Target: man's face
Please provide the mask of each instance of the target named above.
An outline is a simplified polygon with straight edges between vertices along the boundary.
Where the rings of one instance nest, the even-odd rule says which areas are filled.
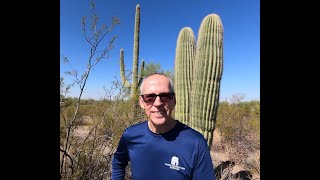
[[[162,125],[168,121],[169,120],[174,120],[171,116],[176,103],[175,96],[171,94],[170,93],[170,83],[168,78],[162,75],[160,75],[156,74],[149,77],[144,81],[142,89],[142,95],[144,95],[144,99],[140,96],[139,98],[140,106],[144,109],[146,114],[148,118],[153,124],[158,125]],[[147,102],[144,101],[145,98]],[[155,95],[159,95],[160,96],[155,96]],[[151,101],[154,99],[154,102]]]

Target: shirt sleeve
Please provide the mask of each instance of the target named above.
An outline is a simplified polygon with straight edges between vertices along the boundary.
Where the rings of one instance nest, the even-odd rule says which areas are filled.
[[[216,180],[214,169],[212,161],[210,154],[209,148],[205,140],[203,140],[199,146],[199,150],[198,155],[196,166],[193,173],[193,180]]]
[[[122,135],[120,139],[118,147],[115,153],[114,154],[112,162],[112,180],[124,180],[125,173],[125,169],[128,164],[129,158],[127,146],[125,138],[126,130]]]

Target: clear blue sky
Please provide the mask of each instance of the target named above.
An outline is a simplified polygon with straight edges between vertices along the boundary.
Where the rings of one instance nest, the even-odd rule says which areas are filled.
[[[120,36],[115,43],[115,48],[110,52],[110,57],[99,64],[91,73],[82,98],[91,98],[98,99],[104,96],[103,86],[109,87],[116,76],[120,80],[120,70],[119,63],[120,49],[124,48],[124,59],[127,71],[132,69],[134,28],[135,10],[136,4],[140,4],[140,49],[139,60],[144,59],[147,63],[152,61],[161,64],[162,68],[174,71],[174,63],[176,43],[179,32],[183,27],[191,27],[197,37],[199,27],[202,20],[208,14],[214,13],[220,16],[224,29],[224,39],[223,43],[224,49],[224,62],[220,94],[220,101],[231,98],[232,95],[241,93],[245,95],[245,101],[256,100],[260,100],[260,0],[213,0],[95,0],[96,6],[96,12],[101,19],[100,22],[110,24],[112,16],[116,16],[120,19],[120,23],[111,34]],[[89,53],[88,45],[84,40],[81,29],[81,18],[84,16],[89,16],[89,0],[60,0],[60,59],[64,56],[69,58],[73,66],[81,72],[85,71],[85,65],[87,61]],[[60,65],[60,74],[66,78],[66,83],[70,82],[67,76],[62,73],[68,68],[61,60]],[[79,91],[79,87],[74,87],[69,95],[78,97]]]

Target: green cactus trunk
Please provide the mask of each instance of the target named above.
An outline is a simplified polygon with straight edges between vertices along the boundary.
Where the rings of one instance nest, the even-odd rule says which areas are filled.
[[[223,28],[220,17],[215,14],[208,14],[203,20],[200,26],[198,34],[197,46],[194,69],[194,74],[192,83],[192,87],[191,98],[192,104],[190,114],[191,112],[191,126],[203,134],[207,141],[210,148],[212,142],[214,127],[215,129],[216,115],[217,111],[219,102],[220,88],[220,83],[222,75],[223,61]]]
[[[138,72],[139,60],[138,62],[139,56],[139,43],[140,25],[140,6],[138,3],[136,6],[135,22],[134,35],[134,45],[133,56],[133,60],[132,79],[132,94],[133,102],[136,102],[139,94],[138,93],[138,87],[139,89],[138,82]]]
[[[174,76],[176,96],[177,102],[175,110],[175,118],[186,124],[189,124],[190,118],[189,116],[191,100],[190,93],[191,95],[191,86],[193,71],[192,73],[194,60],[195,59],[196,45],[194,33],[190,27],[184,27],[179,33],[177,42],[175,62]]]

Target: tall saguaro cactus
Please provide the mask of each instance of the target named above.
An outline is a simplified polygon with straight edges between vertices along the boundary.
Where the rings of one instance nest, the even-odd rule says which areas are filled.
[[[194,70],[194,76],[192,84],[192,90],[191,97],[192,105],[190,113],[191,113],[191,125],[202,133],[207,140],[209,146],[211,146],[214,128],[215,128],[216,116],[217,111],[219,102],[220,88],[220,83],[222,75],[223,59],[223,29],[220,17],[215,14],[210,14],[205,17],[202,22],[198,34],[197,46]]]
[[[130,84],[126,78],[125,75],[124,54],[123,49],[120,50],[120,70],[122,82],[122,84],[131,90],[131,99],[133,103],[133,115],[134,113],[135,115],[138,104],[139,88],[139,79],[142,79],[142,73],[144,65],[144,61],[142,61],[142,64],[140,72],[140,78],[138,74],[139,60],[139,46],[140,26],[140,6],[138,3],[136,6],[135,20],[134,35],[133,59],[132,76],[132,83]]]
[[[220,17],[216,14],[208,14],[202,21],[198,33],[198,38],[196,46],[196,54],[192,53],[186,48],[183,50],[176,51],[175,68],[175,82],[177,88],[176,92],[177,96],[177,107],[184,106],[181,102],[184,103],[191,98],[189,105],[189,112],[188,110],[190,120],[189,122],[183,119],[188,115],[181,116],[180,114],[185,114],[186,108],[177,108],[175,114],[177,119],[181,118],[190,126],[202,133],[206,139],[209,147],[211,147],[219,102],[220,88],[220,83],[222,75],[223,61],[223,26]],[[185,79],[190,79],[185,73],[181,73],[181,69],[189,69],[190,65],[192,70],[191,87],[191,92],[188,87]],[[188,38],[179,35],[177,43],[177,49],[182,45],[178,44],[185,39],[192,38],[192,33],[188,33]],[[187,65],[180,62],[189,62],[188,57],[194,57],[195,59],[193,63],[187,63]],[[182,52],[186,52],[184,56],[178,55]],[[179,32],[183,33],[184,29]],[[180,96],[179,94],[185,94]],[[189,91],[183,90],[188,89]]]
[[[134,97],[137,96],[138,92],[138,84],[139,80],[138,76],[138,72],[139,60],[138,62],[139,56],[139,43],[140,23],[140,6],[138,3],[136,6],[135,20],[134,35],[133,59],[132,76],[132,83],[130,84],[126,78],[125,75],[124,55],[123,49],[120,50],[120,70],[122,82],[122,84],[131,89],[132,94],[131,95],[132,98],[136,98]]]
[[[195,57],[196,47],[196,43],[194,33],[190,27],[184,27],[179,33],[176,50],[175,64],[174,68],[175,76],[174,75],[175,83],[176,97],[177,101],[175,114],[175,118],[188,125],[190,120],[189,114],[190,108],[191,101],[190,103],[191,95],[190,97],[191,91],[191,85],[193,73],[193,65]]]
[[[139,48],[139,44],[140,26],[140,6],[138,3],[136,6],[135,22],[134,39],[133,60],[133,64],[132,81],[132,96],[135,100],[138,96],[138,86],[139,88],[138,81],[138,70]]]

